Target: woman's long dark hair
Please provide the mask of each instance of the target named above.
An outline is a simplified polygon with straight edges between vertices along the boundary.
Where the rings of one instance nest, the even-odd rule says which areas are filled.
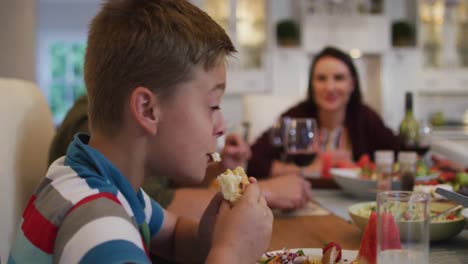
[[[346,116],[348,116],[357,110],[361,104],[361,96],[360,85],[357,71],[354,65],[351,57],[346,53],[334,47],[325,47],[320,53],[316,55],[310,66],[309,75],[309,83],[307,101],[308,105],[315,111],[319,110],[318,109],[314,96],[313,77],[316,64],[321,58],[327,57],[331,57],[339,60],[347,66],[352,77],[354,82],[354,88],[351,94],[346,110]]]

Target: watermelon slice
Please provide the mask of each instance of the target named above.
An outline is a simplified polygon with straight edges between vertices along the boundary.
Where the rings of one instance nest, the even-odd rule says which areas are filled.
[[[358,254],[356,261],[359,263],[369,264],[373,264],[377,263],[377,216],[376,212],[372,212],[370,216],[365,230],[362,238]],[[387,213],[383,213],[382,217],[384,224],[387,227],[384,231],[384,236],[391,239],[388,240],[382,245],[383,249],[401,249],[400,239],[399,232],[393,218],[391,214]]]
[[[393,249],[401,249],[400,236],[399,232],[394,220],[393,216],[389,213],[383,213],[382,218],[383,224],[386,228],[383,231],[383,237],[387,238],[383,241],[382,246],[382,250]]]

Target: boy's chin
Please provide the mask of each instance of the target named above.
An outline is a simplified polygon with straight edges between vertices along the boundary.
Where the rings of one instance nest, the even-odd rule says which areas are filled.
[[[179,174],[179,177],[175,177],[175,179],[171,179],[178,184],[185,185],[189,185],[198,184],[202,182],[205,176],[205,170],[201,170],[204,172],[187,173],[183,173]]]

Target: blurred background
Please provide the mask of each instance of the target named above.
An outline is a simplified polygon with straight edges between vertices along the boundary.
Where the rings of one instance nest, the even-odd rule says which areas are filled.
[[[468,121],[468,0],[241,0],[192,0],[192,2],[206,11],[225,28],[234,41],[239,53],[229,61],[228,74],[228,88],[222,107],[229,129],[238,130],[250,118],[258,102],[249,98],[261,97],[262,107],[268,107],[264,118],[268,125],[282,111],[306,95],[309,64],[313,55],[327,45],[332,45],[348,51],[355,60],[360,76],[365,101],[379,113],[390,128],[396,130],[404,115],[404,95],[408,90],[414,93],[415,116],[421,121],[427,122],[434,127],[434,133],[445,137],[468,139],[466,125]],[[101,0],[0,0],[0,76],[26,79],[37,83],[48,101],[56,127],[60,124],[66,112],[77,98],[86,93],[83,81],[83,62],[88,24],[99,8]],[[269,104],[268,97],[282,100],[285,107],[280,104]],[[258,130],[250,134],[252,141]]]

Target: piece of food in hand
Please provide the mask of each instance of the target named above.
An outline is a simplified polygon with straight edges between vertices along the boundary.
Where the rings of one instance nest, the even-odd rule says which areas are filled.
[[[322,250],[323,257],[322,258],[322,263],[325,264],[334,264],[340,261],[342,256],[342,252],[341,247],[338,243],[334,242],[329,242],[331,243],[326,244],[324,248]]]
[[[218,152],[214,152],[210,154],[211,158],[214,162],[221,162],[222,160],[220,154]]]
[[[237,201],[242,195],[248,184],[250,184],[247,176],[244,171],[242,167],[238,167],[232,171],[228,169],[223,173],[216,178],[218,182],[221,187],[221,192],[224,198],[225,199],[233,203]]]

